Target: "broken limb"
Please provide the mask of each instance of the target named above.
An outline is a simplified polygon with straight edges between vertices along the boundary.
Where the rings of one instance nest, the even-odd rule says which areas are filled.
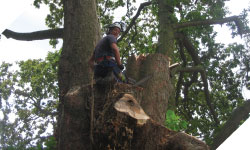
[[[53,29],[37,31],[33,32],[25,33],[20,33],[16,32],[6,29],[2,34],[8,38],[12,38],[16,40],[27,41],[39,40],[50,39],[54,39],[63,38],[63,28],[58,28],[60,29]]]

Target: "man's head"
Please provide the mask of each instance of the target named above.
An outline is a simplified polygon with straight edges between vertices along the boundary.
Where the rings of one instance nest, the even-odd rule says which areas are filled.
[[[116,27],[112,27],[114,28],[110,28],[110,34],[112,34],[117,38],[119,35],[121,31],[120,28]]]
[[[125,24],[120,22],[116,22],[112,24],[111,23],[108,27],[108,31],[107,34],[112,34],[117,37],[119,36],[120,32],[124,32],[125,28]]]

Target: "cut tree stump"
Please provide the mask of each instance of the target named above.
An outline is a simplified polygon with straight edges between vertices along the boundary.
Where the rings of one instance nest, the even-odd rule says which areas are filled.
[[[115,84],[114,87],[110,87],[109,91],[99,92],[104,88],[95,88],[95,103],[94,118],[89,119],[95,121],[92,128],[93,138],[93,149],[100,150],[208,150],[209,148],[205,143],[196,138],[184,133],[180,132],[173,131],[165,127],[159,123],[151,119],[143,110],[140,105],[141,98],[142,88],[136,87],[130,85],[124,84]]]

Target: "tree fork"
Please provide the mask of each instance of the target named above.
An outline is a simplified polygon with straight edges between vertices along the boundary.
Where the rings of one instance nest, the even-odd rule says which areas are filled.
[[[175,38],[177,39],[181,39],[181,42],[186,49],[190,56],[191,56],[195,66],[199,65],[201,62],[197,52],[196,51],[196,50],[192,43],[186,35],[182,33],[178,32],[179,33],[175,33]]]

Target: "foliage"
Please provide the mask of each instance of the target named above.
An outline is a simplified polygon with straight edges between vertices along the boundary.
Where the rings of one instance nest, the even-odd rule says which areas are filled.
[[[0,128],[1,127],[0,132],[1,136],[0,140],[2,149],[10,149],[11,146],[13,150],[14,149],[26,149],[31,148],[35,145],[42,145],[45,141],[46,137],[50,135],[55,125],[56,119],[56,111],[58,100],[57,71],[58,62],[60,53],[57,50],[54,54],[50,52],[47,56],[45,60],[30,60],[18,62],[18,66],[19,66],[21,70],[13,71],[8,70],[10,65],[3,63],[0,70],[1,72],[0,76],[1,86],[1,95],[3,103],[1,110],[4,116],[1,120]]]
[[[165,123],[166,127],[175,131],[182,131],[187,129],[187,127],[188,123],[180,118],[180,116],[178,116],[173,112],[175,111],[169,110],[166,113],[166,118]]]
[[[44,150],[55,150],[56,142],[55,138],[53,137],[49,137],[51,138],[48,138],[45,142],[46,149]]]
[[[56,141],[55,137],[52,136],[47,138],[46,139],[44,143],[44,146],[40,144],[41,145],[37,145],[36,147],[31,148],[31,150],[55,150],[56,148]]]
[[[0,105],[0,114],[1,117],[0,122],[0,141],[1,143],[0,148],[3,149],[3,147],[6,147],[6,145],[10,145],[14,146],[15,144],[15,140],[21,139],[20,138],[17,134],[16,136],[14,130],[16,126],[17,125],[13,125],[10,121],[10,117],[9,115],[12,111],[12,104],[7,100],[11,97],[10,96],[14,89],[14,83],[16,79],[16,78],[13,72],[9,70],[11,69],[9,68],[13,65],[3,62],[0,67]]]
[[[34,0],[33,4],[36,8],[40,8],[41,5],[47,5],[49,8],[50,13],[47,16],[45,20],[46,25],[50,28],[54,29],[59,28],[63,26],[63,2],[60,0]],[[56,39],[50,39],[50,45],[52,45],[54,49],[56,45],[57,43],[58,45],[58,40]]]
[[[61,0],[34,0],[34,1],[33,5],[37,8],[40,8],[40,5],[44,4],[48,6],[50,11],[50,15],[49,13],[46,18],[46,23],[49,28],[58,28],[63,25],[63,4]]]

